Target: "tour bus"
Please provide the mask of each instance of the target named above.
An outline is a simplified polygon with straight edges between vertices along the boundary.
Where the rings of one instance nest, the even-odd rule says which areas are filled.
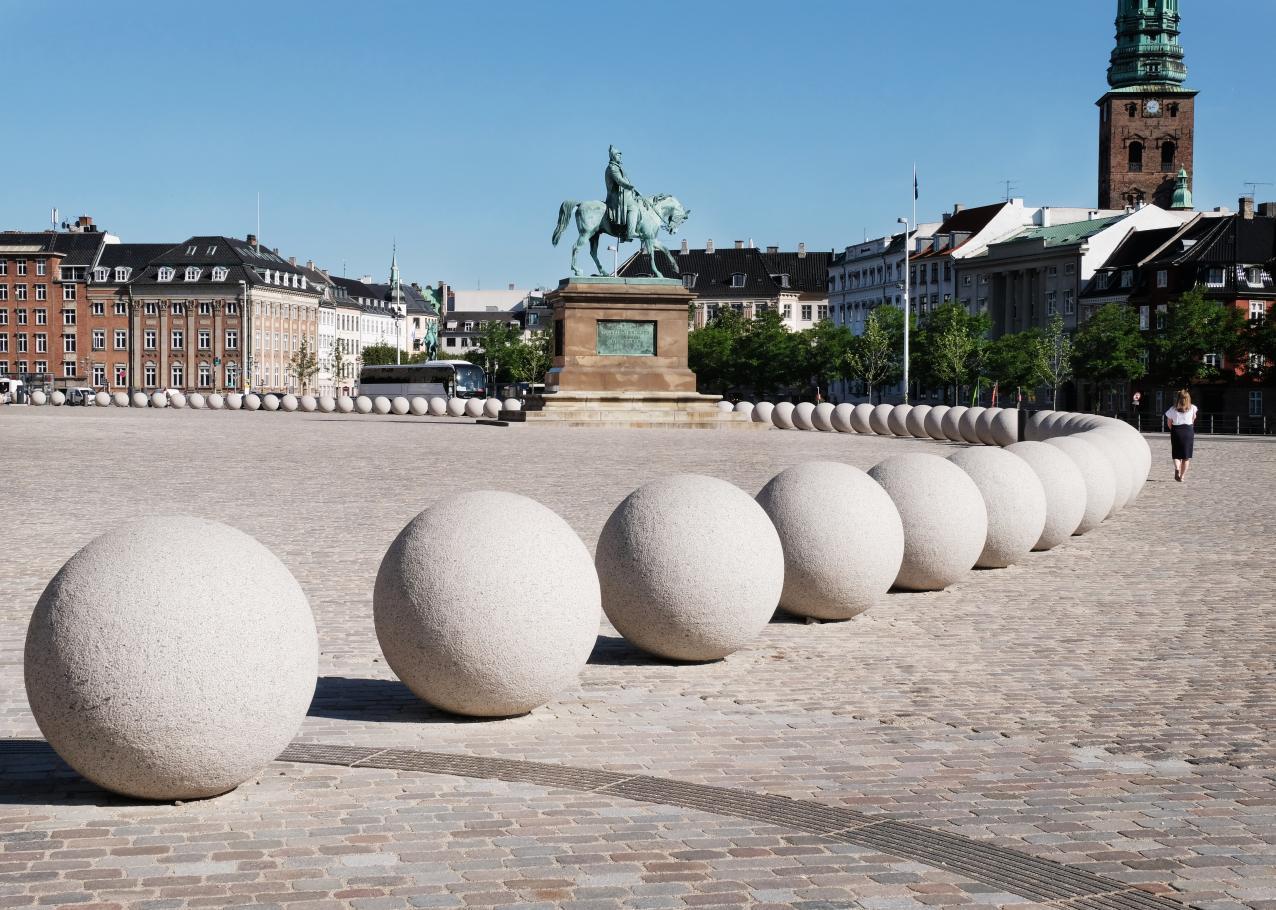
[[[361,367],[358,393],[367,396],[381,396],[482,398],[486,396],[486,377],[483,369],[466,361],[449,360],[397,365],[372,365]]]

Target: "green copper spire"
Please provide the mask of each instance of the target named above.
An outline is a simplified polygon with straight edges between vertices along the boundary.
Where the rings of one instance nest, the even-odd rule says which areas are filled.
[[[1108,76],[1109,85],[1114,89],[1144,86],[1176,87],[1186,82],[1187,70],[1184,60],[1184,51],[1179,42],[1180,28],[1179,0],[1118,0],[1116,47],[1112,53]]]
[[[397,241],[392,247],[392,264],[390,274],[390,284],[392,296],[397,298],[400,287],[400,282],[399,269],[397,263]]]
[[[1180,169],[1176,182],[1176,186],[1171,205],[1172,210],[1190,210],[1194,209],[1193,195],[1189,185],[1189,177],[1186,169]]]

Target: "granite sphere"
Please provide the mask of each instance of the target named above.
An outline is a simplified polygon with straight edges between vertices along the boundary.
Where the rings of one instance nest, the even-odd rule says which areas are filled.
[[[317,408],[320,413],[333,413],[336,409],[336,399],[334,396],[325,394],[318,397],[317,402]]]
[[[993,434],[993,423],[1004,410],[998,407],[985,408],[975,421],[975,432],[981,444],[986,445],[998,445]]]
[[[432,396],[428,401],[429,415],[437,417],[446,416],[448,413],[448,402],[446,398],[439,396]]]
[[[168,395],[162,391],[155,391],[150,397],[150,403],[153,408],[166,408],[168,405]]]
[[[501,400],[496,398],[489,398],[483,401],[483,416],[490,419],[494,419],[499,418],[502,407]]]
[[[987,409],[983,407],[971,407],[964,410],[957,423],[960,439],[955,441],[963,441],[971,445],[978,445],[983,444],[977,432],[977,423],[980,417]]]
[[[399,534],[383,558],[374,588],[374,620],[378,641],[391,669],[421,699],[451,712],[474,716],[508,716],[529,712],[575,684],[596,642],[601,617],[599,584],[590,553],[570,526],[550,509],[526,497],[506,492],[476,491],[445,499],[417,515]],[[487,554],[494,539],[536,540],[536,547],[511,547],[501,554],[500,571],[492,571]]]
[[[1042,410],[1031,413],[1027,419],[1025,427],[1025,441],[1044,441],[1045,437],[1042,428],[1047,419],[1057,412],[1050,410]]]
[[[990,421],[990,433],[993,440],[991,444],[1004,447],[1019,441],[1019,413],[1018,409],[1005,408],[998,409],[995,415]]]
[[[721,412],[725,413],[733,411],[735,407],[733,403],[724,399],[716,402],[716,408]]]
[[[413,396],[410,401],[410,411],[413,416],[423,416],[428,414],[428,402],[426,398],[422,396]]]
[[[465,416],[466,410],[466,399],[452,397],[448,399],[446,405],[446,412],[448,416],[455,417],[461,417]]]
[[[231,410],[239,410],[245,407],[245,400],[246,396],[242,393],[236,393],[232,392],[227,394],[226,399],[227,408]]]
[[[859,403],[853,407],[851,417],[851,424],[854,431],[861,434],[871,434],[874,432],[871,421],[874,406],[868,403]]]
[[[887,493],[862,470],[842,463],[814,461],[790,468],[773,477],[756,497],[776,528],[784,551],[784,582],[779,604],[791,614],[828,620],[846,620],[869,608],[890,589],[901,567],[904,550],[904,531],[898,511]]]
[[[835,406],[830,419],[832,425],[835,431],[843,433],[850,433],[855,432],[851,419],[855,407],[849,403],[842,403]]]
[[[781,402],[776,404],[772,412],[772,420],[774,425],[778,428],[784,430],[792,430],[796,428],[793,420],[793,416],[795,408],[793,404],[789,402]]]
[[[30,404],[34,406],[43,406],[47,404],[48,400],[48,395],[42,390],[39,389],[32,391],[29,397]]]
[[[1112,513],[1115,501],[1115,473],[1112,465],[1097,447],[1086,441],[1074,436],[1056,436],[1045,442],[1065,453],[1076,465],[1085,482],[1086,492],[1085,500],[1086,508],[1081,521],[1074,533],[1080,535],[1094,529]]]
[[[465,416],[472,418],[479,418],[483,416],[484,410],[484,399],[470,398],[465,401]]]
[[[354,399],[347,395],[340,395],[336,401],[336,407],[338,412],[343,413],[352,413],[355,409],[355,404]]]
[[[163,516],[126,524],[88,543],[59,570],[38,601],[28,628],[25,656],[25,684],[33,715],[52,748],[78,772],[104,788],[133,797],[166,801],[208,797],[229,791],[259,773],[293,739],[313,697],[318,666],[317,633],[304,591],[276,556],[250,536],[223,524],[186,516]],[[194,554],[190,559],[164,558],[165,554]]]
[[[390,410],[393,414],[402,416],[408,414],[410,409],[410,402],[405,396],[394,396],[390,402]]]
[[[1072,459],[1058,449],[1042,441],[1030,440],[1011,444],[1003,450],[1022,458],[1033,469],[1042,485],[1046,498],[1046,523],[1041,536],[1032,549],[1040,551],[1049,550],[1062,543],[1072,536],[1084,517],[1086,506],[1086,488],[1084,478]]]
[[[168,395],[168,406],[177,409],[182,409],[186,407],[187,403],[186,396],[180,392],[174,392]]]
[[[243,396],[243,409],[250,411],[257,411],[263,406],[263,398],[255,393],[249,393]]]
[[[54,390],[49,396],[49,403],[55,406],[61,406],[65,404],[66,400],[65,393],[59,390]]]
[[[815,409],[815,404],[808,402],[800,402],[795,406],[791,417],[794,427],[799,430],[808,431],[812,431],[816,428],[813,422],[813,416]]]
[[[835,405],[827,402],[817,403],[811,416],[811,420],[816,430],[823,432],[834,432],[836,431],[832,421],[833,414],[835,410]]]
[[[687,474],[664,477],[647,484],[630,494],[609,517],[597,543],[596,561],[604,611],[617,630],[635,646],[659,656],[681,661],[705,661],[725,657],[752,641],[767,624],[779,602],[784,580],[784,552],[776,530],[762,507],[743,491],[718,478]]]
[[[206,398],[202,393],[194,392],[187,397],[187,404],[193,409],[203,409],[206,405]]]
[[[929,435],[925,428],[926,419],[933,407],[929,405],[922,404],[914,406],[910,409],[906,419],[906,428],[912,437],[924,439],[930,439]]]
[[[890,414],[893,409],[893,405],[882,403],[873,408],[869,415],[869,422],[872,432],[878,435],[889,436],[893,434],[890,428],[889,419]]]
[[[150,400],[149,396],[145,393],[140,391],[134,391],[130,397],[130,406],[136,408],[145,408],[149,406]]]
[[[1152,465],[1152,454],[1146,439],[1135,429],[1122,421],[1110,420],[1097,431],[1113,437],[1123,448],[1130,463],[1132,484],[1131,502],[1140,494],[1145,484]]]
[[[905,542],[903,560],[895,581],[895,587],[916,591],[941,590],[958,580],[976,564],[987,541],[988,517],[983,497],[973,480],[958,466],[940,456],[924,453],[905,453],[888,457],[868,472],[886,490],[899,512],[903,526]]]
[[[925,416],[924,426],[926,433],[930,438],[941,441],[947,439],[943,429],[943,423],[946,413],[950,410],[950,406],[944,405],[936,405]]]
[[[514,412],[522,410],[522,401],[517,398],[507,398],[501,403],[502,410],[507,411]]]
[[[962,419],[969,408],[964,406],[955,406],[948,409],[942,417],[941,430],[948,441],[961,442],[965,441],[960,429]]]
[[[124,392],[117,392],[111,394],[111,402],[114,407],[128,407],[129,403],[129,395]]]
[[[764,401],[756,404],[751,414],[751,418],[753,422],[773,425],[772,415],[774,410],[774,404]]]
[[[736,403],[734,408],[734,412],[751,417],[754,407],[753,403],[746,401],[741,401]]]
[[[274,412],[280,410],[281,400],[280,396],[269,393],[262,397],[261,405],[265,411]]]
[[[368,414],[373,412],[373,401],[369,396],[360,395],[356,397],[354,404],[356,412],[362,414]]]
[[[1033,469],[1021,458],[1000,448],[984,446],[960,449],[948,459],[968,474],[979,489],[988,512],[988,530],[984,547],[975,565],[981,568],[1003,568],[1021,562],[1035,546],[1045,528],[1047,507],[1045,490]]]
[[[207,398],[207,403],[209,408],[215,410],[220,410],[224,408],[226,403],[225,397],[219,393],[210,393]]]
[[[103,391],[95,393],[94,402],[96,407],[109,407],[112,403],[112,397],[108,392]]]
[[[893,407],[887,415],[887,424],[892,435],[902,437],[911,435],[908,426],[907,419],[913,408],[908,404],[900,404]]]
[[[1122,510],[1133,498],[1136,485],[1135,473],[1137,469],[1126,449],[1114,435],[1097,430],[1089,430],[1074,436],[1097,448],[1112,466],[1114,475],[1114,501],[1110,516]]]
[[[290,393],[283,396],[279,399],[279,409],[288,412],[295,412],[299,406],[299,399],[293,394]]]
[[[314,395],[303,395],[298,398],[298,405],[300,410],[308,413],[317,411],[318,407],[318,400]]]
[[[373,412],[379,415],[389,414],[391,410],[391,402],[390,397],[378,395],[372,399]]]

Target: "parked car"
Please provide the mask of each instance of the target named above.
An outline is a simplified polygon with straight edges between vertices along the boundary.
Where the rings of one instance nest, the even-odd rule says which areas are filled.
[[[89,406],[94,405],[95,389],[88,387],[74,387],[66,390],[66,404],[70,405]]]
[[[18,379],[5,377],[0,377],[0,404],[12,404],[19,403],[20,391],[24,385],[22,381]]]

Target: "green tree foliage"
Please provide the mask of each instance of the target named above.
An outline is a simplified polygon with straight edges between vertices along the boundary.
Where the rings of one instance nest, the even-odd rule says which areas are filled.
[[[289,360],[289,372],[297,378],[299,386],[302,392],[308,391],[312,380],[319,371],[320,367],[317,355],[311,347],[308,338],[303,336],[297,349]]]
[[[803,386],[812,386],[822,395],[827,392],[831,381],[842,378],[846,375],[846,358],[856,337],[848,327],[836,325],[826,318],[810,328],[798,333],[798,344],[793,363],[795,376]]]
[[[1016,392],[1035,388],[1041,380],[1037,362],[1038,350],[1044,336],[1040,330],[1035,328],[1023,332],[1007,334],[989,342],[983,364],[982,379],[989,384],[995,384],[1008,396],[1012,389]]]
[[[362,351],[361,356],[362,364],[366,366],[375,365],[390,365],[399,362],[400,357],[406,358],[406,353],[399,351],[395,345],[381,343],[365,346]]]
[[[988,345],[987,336],[991,326],[990,318],[986,314],[970,315],[964,306],[952,302],[941,305],[927,315],[916,333],[916,357],[918,378],[924,384],[954,389],[954,401],[959,400],[961,387],[975,385],[982,373]]]
[[[521,340],[514,350],[514,364],[512,369],[516,377],[529,385],[543,383],[546,374],[552,362],[553,353],[551,332],[547,331],[535,331],[525,340]]]
[[[745,330],[744,319],[729,308],[723,308],[706,325],[689,333],[688,342],[688,358],[690,368],[696,373],[699,387],[710,393],[726,395],[736,383],[741,369],[738,359],[738,340]]]
[[[880,400],[880,387],[898,382],[902,376],[902,349],[903,311],[893,306],[879,306],[871,311],[866,320],[863,333],[852,338],[844,357],[843,378],[860,381],[866,386],[869,399],[873,402],[875,391]]]
[[[1154,336],[1150,345],[1153,376],[1160,382],[1173,388],[1186,388],[1193,384],[1222,378],[1223,369],[1204,362],[1207,354],[1214,354],[1232,360],[1240,359],[1247,344],[1245,317],[1231,305],[1207,299],[1202,288],[1196,287],[1168,306],[1165,329]]]
[[[1245,336],[1245,348],[1248,355],[1248,371],[1253,377],[1263,377],[1267,383],[1276,382],[1276,318],[1262,318],[1251,322]]]
[[[1111,303],[1100,308],[1078,331],[1073,340],[1072,361],[1074,372],[1078,378],[1092,382],[1100,390],[1115,390],[1118,384],[1138,379],[1147,373],[1144,361],[1145,341],[1140,330],[1137,312],[1129,304]]]
[[[1058,408],[1059,389],[1073,377],[1073,347],[1071,338],[1065,330],[1062,316],[1056,315],[1051,321],[1046,331],[1038,341],[1035,357],[1036,372],[1041,381],[1051,389],[1052,408]]]
[[[480,328],[477,349],[471,349],[470,358],[475,362],[483,366],[488,374],[489,388],[501,382],[510,382],[514,377],[521,344],[522,328],[502,320],[491,320],[484,322]]]

